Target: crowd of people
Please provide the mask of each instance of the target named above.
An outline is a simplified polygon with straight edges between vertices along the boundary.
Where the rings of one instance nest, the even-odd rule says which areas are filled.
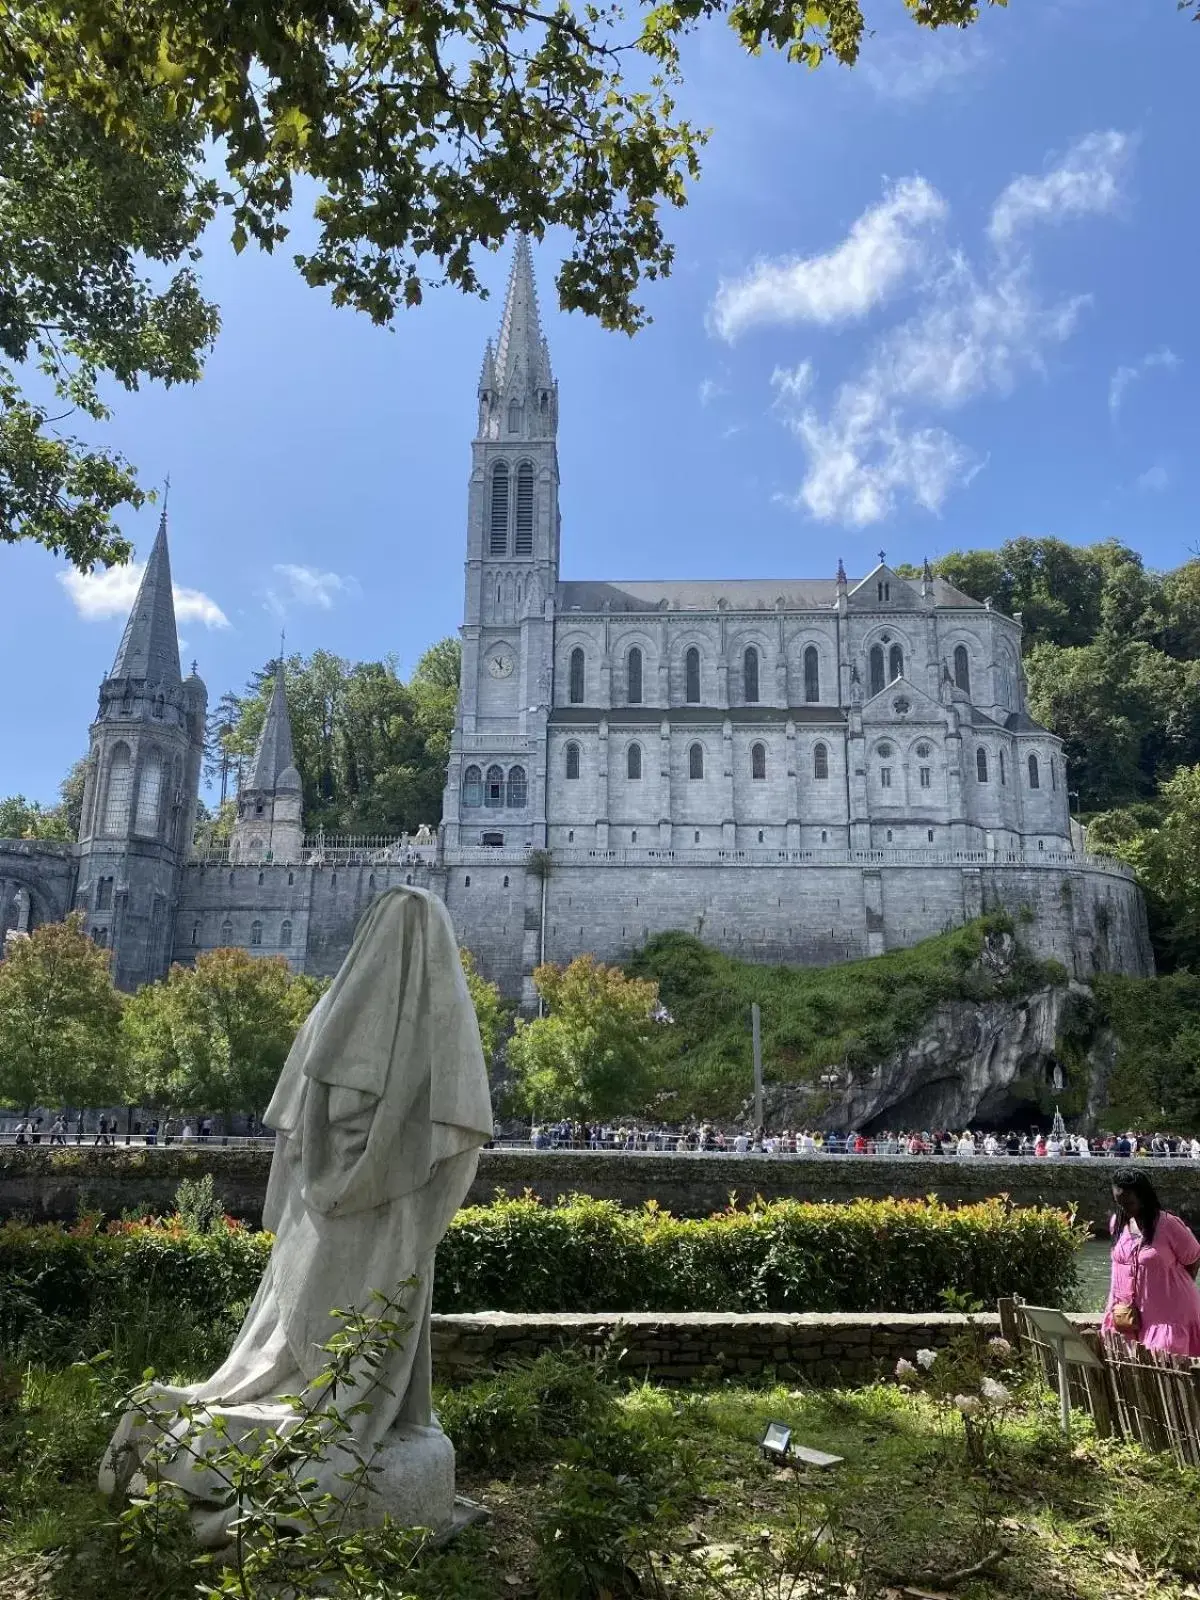
[[[36,1115],[22,1118],[13,1125],[0,1128],[0,1138],[19,1146],[86,1144],[100,1148],[130,1143],[147,1146],[212,1142],[214,1135],[213,1119],[208,1116],[177,1117],[123,1118],[115,1114],[102,1113],[97,1118],[84,1112],[71,1117],[64,1113],[52,1118]],[[271,1135],[259,1125],[244,1137],[262,1138]]]
[[[869,1155],[1054,1159],[1104,1157],[1126,1160],[1143,1158],[1200,1160],[1200,1137],[1131,1131],[1090,1135],[1059,1130],[1018,1132],[913,1130],[872,1134],[807,1129],[776,1132],[738,1130],[730,1133],[712,1122],[685,1129],[588,1124],[566,1121],[530,1127],[528,1136],[500,1142],[528,1144],[535,1149],[583,1149],[669,1153],[688,1152],[742,1155],[797,1156]]]

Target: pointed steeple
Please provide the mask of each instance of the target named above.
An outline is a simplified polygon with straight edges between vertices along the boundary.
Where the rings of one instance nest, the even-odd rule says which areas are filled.
[[[114,662],[111,677],[135,679],[166,686],[180,684],[181,676],[168,547],[166,513],[164,509],[133,608],[125,628]]]
[[[291,727],[286,698],[283,659],[281,655],[276,664],[273,690],[265,722],[261,731],[250,771],[243,788],[250,791],[273,791],[279,787],[299,787],[299,780],[295,770]],[[289,781],[293,776],[297,779],[294,785]]]
[[[519,235],[516,246],[506,294],[505,305],[495,351],[494,368],[500,387],[507,392],[518,390],[525,393],[551,389],[553,381],[550,366],[548,347],[541,328],[529,241],[525,235]]]

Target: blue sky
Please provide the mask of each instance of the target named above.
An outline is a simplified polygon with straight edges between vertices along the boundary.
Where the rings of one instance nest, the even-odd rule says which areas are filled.
[[[1194,452],[1200,360],[1193,264],[1200,246],[1194,163],[1200,32],[1167,0],[1016,0],[966,33],[933,37],[904,20],[899,0],[876,0],[867,13],[878,29],[854,72],[747,59],[718,25],[689,44],[684,111],[714,131],[689,208],[666,219],[679,251],[674,277],[647,290],[653,324],[632,340],[555,309],[553,240],[534,254],[560,396],[564,577],[765,576],[866,571],[881,547],[897,561],[1044,532],[1082,543],[1112,535],[1135,545],[1155,567],[1178,564],[1200,537],[1200,488]],[[185,660],[197,659],[213,701],[272,655],[284,624],[290,649],[329,648],[355,659],[395,653],[404,669],[459,622],[466,490],[480,353],[501,308],[442,291],[383,331],[303,286],[284,254],[236,257],[216,238],[203,261],[204,289],[222,305],[223,331],[200,386],[119,397],[107,439],[137,463],[147,484],[171,473],[170,530]],[[114,573],[79,586],[41,549],[2,546],[6,657],[0,788],[48,800],[79,753],[128,607],[130,574]],[[149,547],[157,511],[126,521],[140,553]],[[498,295],[508,254],[484,263]]]

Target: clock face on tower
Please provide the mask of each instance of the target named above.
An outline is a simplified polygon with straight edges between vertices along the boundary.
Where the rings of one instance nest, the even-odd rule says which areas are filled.
[[[511,652],[505,648],[501,647],[493,650],[487,657],[487,668],[492,677],[498,679],[506,678],[512,674],[514,667],[514,658]]]

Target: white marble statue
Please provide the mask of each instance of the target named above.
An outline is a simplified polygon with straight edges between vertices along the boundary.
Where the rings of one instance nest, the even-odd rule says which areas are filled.
[[[479,1147],[491,1137],[490,1100],[479,1036],[448,912],[436,896],[401,886],[373,902],[333,983],[296,1037],[264,1121],[278,1132],[263,1220],[277,1238],[262,1282],[228,1358],[209,1379],[184,1389],[155,1384],[149,1402],[157,1413],[184,1405],[202,1407],[187,1436],[193,1443],[205,1417],[222,1416],[229,1437],[287,1426],[296,1413],[284,1396],[302,1394],[329,1359],[319,1349],[339,1327],[334,1308],[371,1311],[373,1290],[393,1296],[407,1279],[419,1280],[403,1301],[413,1331],[384,1360],[370,1410],[349,1419],[359,1451],[378,1454],[368,1517],[441,1528],[454,1516],[453,1450],[431,1411],[430,1317],[434,1250],[473,1182]],[[183,1448],[165,1470],[194,1501],[193,1521],[202,1544],[223,1545],[231,1515],[215,1479],[194,1467],[194,1455]],[[132,1409],[118,1427],[101,1468],[101,1487],[110,1493],[128,1482],[153,1444],[162,1445],[162,1428]],[[346,1459],[335,1457],[317,1470],[321,1488],[345,1495]],[[170,1434],[182,1438],[190,1425],[176,1418]],[[342,1403],[363,1398],[351,1388]]]

